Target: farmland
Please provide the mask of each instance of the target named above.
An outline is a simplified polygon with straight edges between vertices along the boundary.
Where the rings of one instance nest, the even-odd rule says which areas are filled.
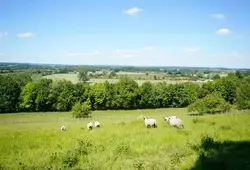
[[[97,111],[93,112],[92,118],[79,119],[73,119],[69,112],[59,113],[24,113],[0,115],[0,133],[1,137],[0,142],[0,167],[3,169],[66,169],[189,169],[193,168],[200,169],[212,168],[217,169],[223,168],[232,169],[239,164],[240,158],[234,157],[234,154],[238,155],[245,156],[249,153],[249,145],[240,146],[240,142],[250,140],[250,132],[249,128],[250,124],[250,112],[247,112],[239,114],[234,111],[228,114],[215,115],[196,117],[187,115],[186,109],[157,109],[151,110],[114,111]],[[203,157],[204,162],[200,162],[201,151],[193,149],[194,146],[200,147],[201,141],[204,136],[208,136],[214,139],[208,147],[214,147],[216,142],[230,141],[235,142],[228,147],[223,148],[223,145],[209,153],[214,155],[213,159],[208,156]],[[177,115],[184,121],[185,127],[182,131],[171,127],[164,122],[163,117],[170,115]],[[152,116],[156,118],[159,127],[155,129],[146,129],[143,123],[142,116]],[[100,121],[102,125],[101,129],[95,129],[89,132],[86,128],[86,123],[90,120],[96,120]],[[62,124],[66,125],[68,129],[64,132],[59,131]],[[249,157],[245,157],[244,165],[249,167]],[[225,161],[221,166],[213,167],[216,163]],[[242,150],[233,151],[233,147],[237,147]],[[211,161],[208,165],[205,161]]]
[[[154,83],[162,82],[166,82],[167,84],[171,84],[187,82],[193,82],[195,81],[187,80],[176,80],[172,79],[164,80],[154,80],[150,79],[142,80],[138,80],[138,77],[146,77],[142,74],[138,73],[130,74],[132,73],[123,73],[119,75],[127,75],[129,77],[133,78],[139,85],[143,84],[143,83],[148,81]],[[54,80],[63,80],[63,79],[71,81],[72,83],[76,83],[79,82],[77,76],[77,74],[51,74],[53,75],[48,75],[43,77],[46,78]],[[90,84],[97,83],[105,83],[103,82],[107,81],[111,83],[116,83],[120,80],[118,79],[110,78],[112,79],[106,78],[93,78],[95,79],[91,79],[88,81]]]
[[[249,155],[250,95],[250,71],[244,71],[228,72],[224,70],[215,70],[171,69],[124,67],[115,68],[111,67],[91,67],[30,65],[3,65],[0,77],[0,133],[0,169],[92,169],[203,169],[249,169],[250,164]],[[184,129],[177,129],[168,125],[162,117],[176,115],[184,121]],[[152,116],[157,120],[158,128],[146,128],[143,122],[143,116]],[[101,128],[88,131],[85,124],[93,119],[101,122]],[[194,83],[175,83],[182,81],[198,81],[202,81],[201,85]],[[67,125],[67,131],[59,131],[62,125]],[[104,82],[105,80],[109,82],[90,84],[94,82]],[[167,81],[168,85],[161,82]]]

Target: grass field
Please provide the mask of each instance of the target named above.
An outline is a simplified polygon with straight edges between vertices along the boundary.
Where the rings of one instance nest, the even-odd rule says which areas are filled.
[[[54,74],[52,75],[48,75],[43,77],[46,78],[47,78],[55,80],[60,80],[65,79],[71,81],[73,83],[77,83],[78,81],[77,75],[75,74]],[[168,84],[182,83],[185,82],[191,82],[193,81],[185,80],[134,80],[140,85],[144,82],[149,81],[153,83],[163,82],[164,81]],[[111,83],[115,83],[119,81],[119,79],[105,79],[101,78],[103,79],[90,79],[89,81],[91,84],[96,83],[102,83],[106,81],[106,80],[110,82]],[[136,75],[127,75],[133,78]]]
[[[246,166],[250,167],[249,154],[249,143],[239,143],[243,141],[250,141],[250,112],[243,113],[239,114],[235,113],[197,117],[187,116],[186,109],[156,109],[154,110],[109,111],[96,111],[92,113],[92,118],[88,118],[79,120],[73,119],[69,113],[24,113],[0,115],[0,169],[67,169],[89,169],[93,170],[102,169],[151,169],[198,169],[247,169]],[[185,128],[181,130],[171,127],[165,123],[162,116],[175,115],[180,117],[184,122]],[[142,116],[153,116],[157,119],[158,128],[153,128],[147,129],[144,125]],[[99,120],[102,127],[89,132],[86,128],[86,123],[91,120]],[[60,127],[63,123],[68,127],[67,131],[61,132]],[[204,136],[209,136],[214,139],[206,138],[201,146],[201,141]],[[231,141],[231,143],[221,143],[224,141]]]

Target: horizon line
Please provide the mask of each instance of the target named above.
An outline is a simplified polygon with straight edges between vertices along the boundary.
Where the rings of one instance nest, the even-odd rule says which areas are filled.
[[[114,66],[123,67],[144,67],[159,68],[163,68],[167,67],[172,68],[196,68],[219,69],[228,69],[232,70],[235,69],[246,70],[250,70],[250,68],[245,68],[237,67],[239,68],[233,67],[228,67],[204,66],[182,66],[158,65],[131,65],[113,64],[80,64],[66,64],[52,63],[48,63],[30,62],[1,62],[0,60],[0,64],[4,63],[7,64],[22,64],[39,65],[52,65],[69,66],[107,66],[116,67]]]

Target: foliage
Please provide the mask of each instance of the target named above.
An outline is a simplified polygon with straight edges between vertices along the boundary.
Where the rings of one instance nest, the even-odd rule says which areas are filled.
[[[242,83],[237,90],[237,103],[238,101],[237,105],[238,109],[250,109],[250,77],[246,77],[243,81]]]
[[[88,81],[89,80],[88,71],[89,71],[88,67],[80,67],[78,70],[78,78],[80,82],[84,83]]]
[[[22,87],[26,85],[27,83],[32,81],[32,73],[29,71],[25,71],[17,73],[12,73],[8,75],[10,76],[17,82],[20,87]]]
[[[220,79],[220,75],[218,74],[215,75],[211,78],[214,80]]]
[[[199,95],[198,93],[199,98],[202,98],[209,94],[214,93],[216,93],[221,96],[228,102],[231,104],[234,104],[236,96],[236,89],[240,82],[236,76],[234,75],[229,75],[229,76],[218,79],[212,82],[210,81],[206,83],[203,84],[201,89],[199,91]]]
[[[38,83],[31,82],[27,83],[23,88],[20,96],[20,109],[23,111],[35,111],[36,109],[36,105],[35,103],[36,99],[37,93],[36,87],[37,89],[37,84]]]
[[[209,114],[213,114],[217,112],[226,112],[230,110],[231,108],[230,104],[226,102],[223,98],[218,95],[219,94],[213,93],[215,94],[209,94],[203,98],[202,99],[198,99],[197,101],[188,106],[188,112],[196,112],[199,114],[203,114],[207,113]]]
[[[76,118],[81,118],[89,116],[91,113],[90,106],[86,103],[84,103],[76,102],[74,106],[72,108],[71,112],[73,117]]]
[[[36,106],[36,111],[46,111],[51,110],[53,104],[51,100],[51,90],[52,80],[48,79],[42,79],[38,84],[36,90],[37,90],[37,94],[35,102]]]
[[[139,104],[141,109],[142,108],[151,108],[160,107],[160,104],[157,103],[156,95],[154,95],[155,91],[155,88],[153,84],[149,82],[146,82],[142,84],[139,90],[140,96],[141,96],[140,99]]]
[[[88,99],[88,101],[91,105],[92,109],[99,110],[105,110],[106,106],[107,98],[107,89],[105,88],[105,84],[103,83],[95,83],[90,89]]]
[[[14,112],[18,111],[18,107],[19,97],[21,92],[21,88],[19,83],[14,79],[14,77],[2,75],[0,75],[0,113],[3,113]]]
[[[245,109],[249,108],[248,103],[248,86],[246,82],[246,78],[239,79],[235,74],[230,74],[226,77],[223,77],[214,81],[210,81],[203,83],[201,87],[197,84],[193,83],[186,83],[168,84],[164,82],[155,83],[145,82],[140,86],[132,77],[124,76],[116,83],[109,83],[109,82],[90,84],[81,82],[74,84],[70,81],[65,79],[52,81],[51,79],[35,79],[29,78],[28,74],[20,73],[20,77],[24,76],[24,80],[22,82],[17,73],[4,76],[0,80],[2,85],[0,89],[2,103],[1,104],[1,112],[30,111],[70,111],[76,102],[85,102],[89,104],[92,110],[125,109],[167,108],[177,108],[186,107],[194,102],[198,99],[201,99],[211,94],[215,94],[230,104],[237,104],[238,108]],[[7,101],[11,101],[11,106],[5,106],[5,104],[10,105]],[[229,105],[224,105],[226,111],[228,106]],[[200,112],[203,112],[202,107],[200,107]]]
[[[116,73],[113,69],[109,74],[109,78],[112,78],[116,76]]]
[[[138,104],[139,93],[139,87],[137,83],[133,80],[132,79],[127,77],[122,77],[118,83],[117,82],[113,89],[113,93],[114,91],[112,105],[114,109],[133,109],[137,108]]]
[[[53,105],[53,109],[60,111],[67,111],[71,110],[71,109],[73,105],[76,101],[76,98],[79,98],[79,96],[75,95],[75,90],[74,85],[69,81],[65,80],[62,80],[55,82],[52,87],[52,89],[51,98],[54,100]]]

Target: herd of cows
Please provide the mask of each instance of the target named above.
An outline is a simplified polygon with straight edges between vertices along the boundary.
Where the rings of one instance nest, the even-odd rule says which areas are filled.
[[[179,118],[176,116],[171,116],[167,117],[164,117],[164,120],[169,123],[170,126],[180,128],[184,128],[183,121]],[[156,119],[148,117],[147,117],[142,118],[144,119],[145,126],[148,128],[152,128],[150,127],[156,128],[158,127],[156,121]],[[87,128],[88,130],[92,130],[94,128],[100,128],[101,126],[100,122],[96,121],[92,121],[87,123]],[[62,126],[61,127],[61,131],[66,131],[66,126],[64,125]]]

